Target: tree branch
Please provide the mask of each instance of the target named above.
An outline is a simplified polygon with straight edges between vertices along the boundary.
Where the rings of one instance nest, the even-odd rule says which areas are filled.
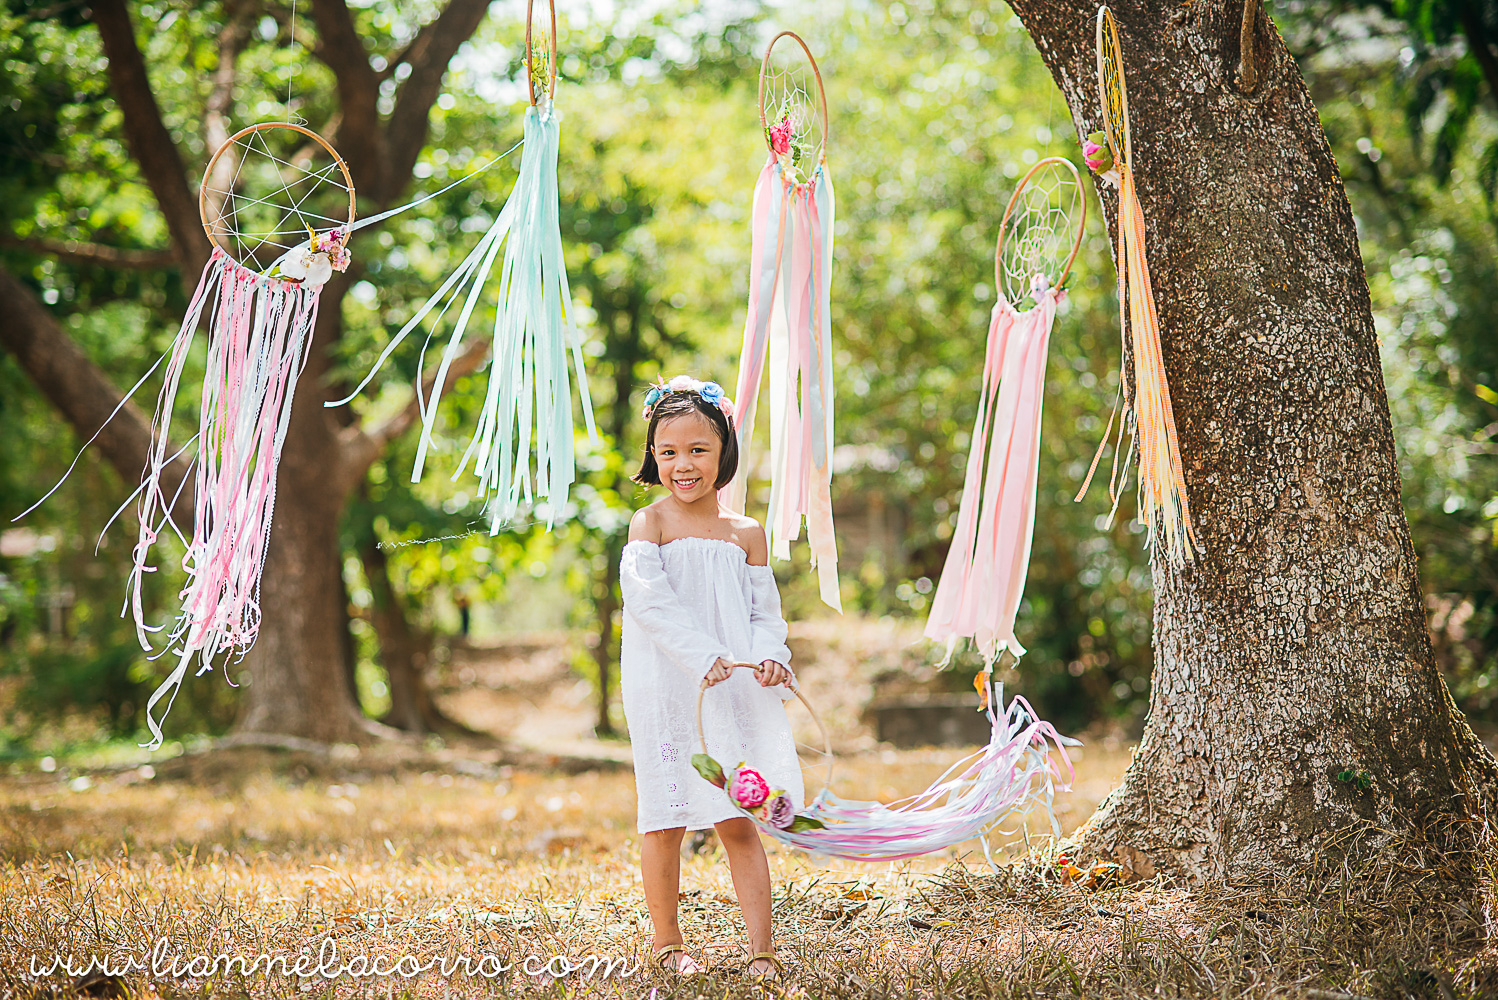
[[[422,28],[401,57],[411,66],[411,74],[402,85],[387,126],[386,145],[388,160],[383,171],[387,186],[378,193],[384,201],[393,200],[406,185],[429,130],[429,112],[438,95],[449,63],[461,45],[473,35],[487,12],[489,0],[451,0],[439,16]]]
[[[219,62],[213,76],[213,86],[206,103],[204,117],[206,149],[215,151],[226,143],[230,134],[227,122],[233,101],[233,92],[237,79],[237,58],[248,42],[249,28],[243,7],[237,3],[225,3],[227,21],[218,36]],[[211,219],[221,219],[225,195],[215,193],[229,190],[237,171],[242,156],[237,148],[228,150],[215,163],[213,176],[208,181],[211,190],[207,196],[212,205]]]
[[[71,262],[129,269],[157,269],[171,266],[177,259],[170,249],[152,249],[120,248],[72,239],[22,238],[11,235],[0,235],[0,246],[22,249],[30,252],[67,258]]]
[[[186,290],[190,294],[211,252],[211,244],[201,225],[197,203],[189,185],[183,161],[166,128],[153,93],[124,0],[95,0],[90,9],[107,57],[111,87],[122,113],[127,143],[146,183],[150,186],[165,219]]]
[[[335,74],[342,117],[335,144],[355,175],[356,186],[374,195],[375,204],[382,204],[383,133],[378,110],[379,82],[367,56],[345,0],[313,0],[312,6],[319,37],[316,53]]]
[[[414,394],[406,407],[388,419],[370,428],[350,427],[343,431],[345,467],[349,473],[360,477],[379,456],[388,444],[406,431],[420,416],[420,399],[431,400],[436,382],[436,370],[424,377],[420,397]],[[488,356],[491,343],[478,337],[449,366],[441,391],[445,394],[458,379],[477,370]]]
[[[1498,102],[1498,59],[1489,43],[1481,16],[1476,4],[1460,4],[1463,31],[1467,40],[1469,50],[1479,65],[1489,89],[1489,96],[1492,101]]]
[[[1263,0],[1243,0],[1242,18],[1240,28],[1240,61],[1238,69],[1238,89],[1245,94],[1251,93],[1257,87],[1258,77],[1255,38],[1258,14]]]
[[[151,428],[146,416],[132,403],[127,403],[110,419],[123,394],[60,327],[29,287],[0,267],[0,302],[5,303],[6,321],[0,324],[0,346],[10,351],[35,384],[85,442],[98,431],[94,444],[127,483],[138,482],[150,452]],[[183,486],[188,470],[187,460],[180,458],[162,471],[162,489],[169,498],[183,487],[173,515],[180,523],[191,523],[195,492],[191,479]]]

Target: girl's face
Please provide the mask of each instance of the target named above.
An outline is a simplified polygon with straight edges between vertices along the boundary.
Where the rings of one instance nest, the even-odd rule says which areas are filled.
[[[661,481],[678,501],[688,504],[714,494],[720,467],[721,442],[712,424],[699,413],[691,413],[663,421],[657,425],[652,449]]]

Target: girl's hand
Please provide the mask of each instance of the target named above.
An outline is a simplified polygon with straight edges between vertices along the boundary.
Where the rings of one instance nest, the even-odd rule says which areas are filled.
[[[733,671],[735,664],[721,657],[716,660],[714,664],[704,677],[703,686],[705,688],[713,686],[727,679]]]
[[[786,683],[790,681],[793,676],[787,667],[773,660],[764,660],[756,669],[756,674],[761,685],[767,687]]]

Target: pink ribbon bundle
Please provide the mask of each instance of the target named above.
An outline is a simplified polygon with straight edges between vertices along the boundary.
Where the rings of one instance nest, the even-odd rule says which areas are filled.
[[[741,453],[740,471],[725,490],[724,503],[736,510],[744,510],[756,405],[768,354],[771,415],[771,492],[766,520],[771,556],[785,560],[805,518],[813,565],[817,570],[822,601],[841,611],[830,491],[833,442],[833,401],[830,300],[834,213],[833,185],[824,163],[819,165],[808,182],[798,183],[788,175],[782,161],[772,154],[761,172],[754,190],[750,289],[736,393],[735,421]]]
[[[841,798],[825,789],[798,814],[822,825],[799,830],[781,829],[758,814],[738,807],[761,831],[783,843],[819,855],[859,861],[898,861],[927,854],[978,837],[992,866],[993,862],[986,834],[1006,818],[1041,806],[1059,837],[1053,809],[1054,792],[1069,789],[1075,774],[1065,748],[1080,742],[1059,734],[1050,723],[1040,721],[1024,698],[1016,697],[1006,710],[995,712],[994,705],[1004,705],[1001,685],[986,708],[992,728],[989,744],[954,764],[923,792],[887,804]]]
[[[959,637],[973,637],[989,669],[1006,648],[1017,658],[1026,652],[1014,635],[1014,623],[1025,585],[1033,535],[1045,366],[1058,298],[1056,289],[1042,288],[1035,307],[1020,313],[1001,296],[993,311],[987,340],[982,389],[973,432],[958,520],[924,633],[931,639],[946,642],[949,657]]]
[[[211,669],[214,654],[231,649],[245,650],[254,643],[260,622],[259,591],[275,501],[276,472],[287,431],[296,381],[307,361],[321,290],[255,274],[215,248],[172,346],[152,425],[152,446],[139,491],[139,532],[126,594],[143,649],[153,650],[147,634],[164,628],[146,624],[141,592],[144,575],[157,571],[149,562],[151,550],[162,530],[171,529],[188,549],[182,563],[189,577],[179,596],[182,605],[165,644],[180,656],[176,667],[149,699],[146,713],[154,750],[163,742],[160,721],[150,714],[159,701],[170,696],[161,718],[167,714],[193,655],[200,656],[199,675]],[[203,312],[211,304],[198,433],[177,454],[167,455],[167,434],[187,357]],[[191,538],[185,537],[171,516],[176,497],[166,497],[161,485],[163,470],[195,443],[195,513]]]

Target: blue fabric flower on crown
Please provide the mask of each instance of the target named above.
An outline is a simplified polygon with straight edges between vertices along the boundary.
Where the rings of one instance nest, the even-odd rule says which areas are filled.
[[[678,375],[669,380],[656,383],[646,393],[642,410],[642,419],[649,420],[657,403],[669,393],[684,392],[695,392],[707,402],[725,414],[731,425],[733,420],[733,404],[720,384],[710,381],[704,382],[687,375]]]

